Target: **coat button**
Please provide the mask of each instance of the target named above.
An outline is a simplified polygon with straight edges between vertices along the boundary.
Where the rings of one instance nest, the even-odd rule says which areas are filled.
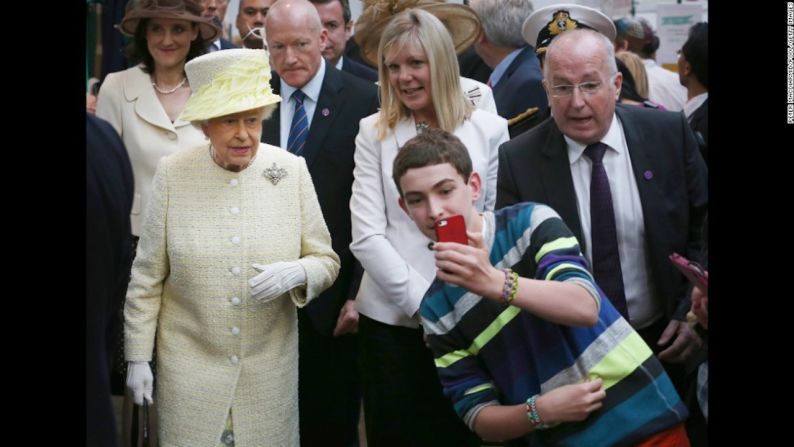
[[[230,184],[232,187],[236,187],[238,184],[238,180],[236,179],[232,179],[230,180]]]
[[[231,333],[236,336],[237,335],[239,335],[240,331],[241,330],[237,327],[232,327],[231,329]]]
[[[166,133],[168,134],[168,138],[173,141],[177,139],[177,137],[176,133],[169,131]]]
[[[239,275],[241,270],[240,267],[236,267],[236,266],[232,268],[231,271],[234,275]]]
[[[236,306],[240,304],[241,301],[239,297],[234,297],[231,299],[231,303]]]
[[[230,213],[234,215],[238,214],[240,211],[238,207],[231,207],[230,209]]]
[[[231,242],[234,244],[239,244],[240,242],[240,238],[237,236],[235,236],[231,238]]]
[[[239,358],[235,355],[233,355],[229,358],[231,363],[235,365],[239,363]]]

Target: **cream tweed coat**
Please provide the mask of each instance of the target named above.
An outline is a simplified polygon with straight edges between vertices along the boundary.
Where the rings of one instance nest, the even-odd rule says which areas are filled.
[[[125,308],[125,350],[127,361],[150,361],[156,333],[158,357],[154,401],[160,414],[160,446],[217,447],[231,407],[236,447],[298,446],[298,336],[296,306],[303,306],[332,284],[339,271],[339,259],[332,249],[330,239],[304,159],[273,146],[261,144],[253,164],[240,173],[228,172],[212,162],[207,143],[162,159],[157,170],[129,286]],[[258,273],[250,265],[297,260],[305,268],[308,284],[264,305],[250,298],[248,280]],[[262,173],[274,165],[286,170],[287,176],[274,185]]]

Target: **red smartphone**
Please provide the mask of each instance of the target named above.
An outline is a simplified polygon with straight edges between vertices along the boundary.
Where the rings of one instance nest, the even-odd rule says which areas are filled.
[[[672,253],[669,257],[671,261],[688,279],[691,283],[699,287],[703,292],[708,293],[708,271],[704,269],[697,263],[690,261],[686,258],[676,253]]]
[[[466,227],[464,218],[460,215],[456,215],[438,220],[435,225],[435,230],[438,242],[456,242],[464,245],[468,245],[468,238],[466,232]]]

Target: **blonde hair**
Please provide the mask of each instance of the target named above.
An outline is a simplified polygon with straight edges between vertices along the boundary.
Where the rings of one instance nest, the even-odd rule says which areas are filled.
[[[411,117],[411,111],[400,101],[389,80],[389,73],[385,61],[385,56],[392,51],[399,51],[408,45],[413,44],[421,46],[425,51],[430,71],[431,97],[439,127],[445,131],[452,132],[472,115],[473,107],[466,101],[460,86],[459,67],[454,46],[448,31],[441,21],[429,12],[419,9],[407,9],[396,15],[383,30],[378,49],[378,66],[381,103],[380,115],[376,124],[378,139],[383,139],[401,118]]]
[[[643,98],[649,98],[649,87],[647,73],[646,69],[640,57],[634,53],[629,51],[621,51],[616,53],[616,57],[622,61],[626,66],[634,79],[636,93]]]

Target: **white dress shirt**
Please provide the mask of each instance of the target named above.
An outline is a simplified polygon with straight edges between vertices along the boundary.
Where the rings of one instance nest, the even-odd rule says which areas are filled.
[[[683,109],[685,114],[688,119],[690,119],[693,113],[707,100],[708,96],[708,92],[704,92],[688,100],[685,104]]]
[[[290,129],[296,106],[296,102],[292,98],[292,94],[298,89],[287,84],[282,78],[280,81],[282,102],[279,108],[280,118],[280,144],[282,148],[286,148]],[[325,60],[321,57],[321,63],[315,76],[300,89],[306,96],[303,103],[307,119],[308,128],[310,129],[313,116],[318,101],[324,78],[325,72]]]
[[[649,99],[654,102],[663,105],[668,111],[682,111],[687,98],[687,93],[686,88],[681,85],[679,79],[678,74],[657,65],[655,61],[651,59],[643,59],[647,73],[649,88]]]
[[[619,254],[625,293],[631,324],[636,328],[643,328],[656,320],[663,312],[662,306],[654,296],[654,285],[649,262],[642,208],[637,185],[623,130],[617,116],[613,114],[611,125],[601,142],[609,146],[602,160],[609,180],[615,217]],[[583,154],[585,146],[565,136],[572,177],[577,198],[577,206],[581,224],[585,256],[592,267],[592,249],[590,205],[590,188],[592,168],[592,161]]]

